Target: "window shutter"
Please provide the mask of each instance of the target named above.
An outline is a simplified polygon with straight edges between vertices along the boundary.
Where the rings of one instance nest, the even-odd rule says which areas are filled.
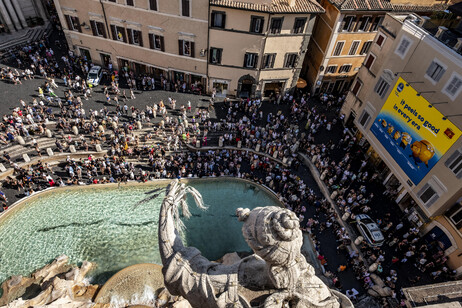
[[[95,21],[91,20],[90,19],[90,23],[93,36],[97,36],[96,25]]]
[[[258,56],[256,53],[254,57],[254,62],[253,67],[256,68],[258,63]]]
[[[71,30],[73,29],[72,24],[72,23],[71,19],[69,15],[64,15],[65,17],[68,29]]]
[[[226,14],[222,14],[222,28],[224,29],[226,26]]]
[[[142,32],[140,31],[138,31],[139,45],[139,46],[143,47],[143,45]]]
[[[271,63],[270,67],[273,68],[274,66],[274,65],[276,54],[272,54],[271,57]]]
[[[209,63],[213,63],[213,53],[214,49],[212,48],[210,48],[209,55]]]
[[[343,31],[343,30],[345,26],[347,17],[344,17],[341,23],[340,28],[339,30],[342,31]]]
[[[242,66],[247,67],[247,64],[248,54],[245,54],[244,61],[244,65]]]
[[[217,60],[218,64],[221,64],[222,53],[222,49],[218,49],[217,52],[218,50],[217,55]]]
[[[133,44],[134,43],[133,38],[133,36],[132,31],[134,30],[128,29],[127,28],[128,42],[129,44]]]
[[[462,165],[461,159],[462,155],[462,153],[458,150],[456,150],[447,160],[445,163],[445,166],[449,168],[455,174],[458,179],[461,179],[462,177],[462,168],[460,168]]]
[[[104,23],[101,28],[102,29],[102,33],[104,38],[107,38],[106,30],[104,26]]]
[[[183,51],[183,40],[178,40],[179,46],[179,55],[183,55],[184,54]]]
[[[194,42],[190,42],[191,49],[190,53],[192,58],[196,57],[195,56],[195,44]]]
[[[215,25],[215,19],[216,13],[214,12],[212,12],[211,17],[211,27],[214,27]]]
[[[121,30],[122,35],[123,39],[123,42],[126,43],[127,43],[127,36],[125,28],[120,28]]]
[[[427,70],[426,74],[429,76],[431,76],[432,72],[434,71],[436,67],[436,63],[434,62],[432,62],[430,66]]]
[[[110,26],[113,40],[117,40],[117,34],[116,27],[113,25]]]
[[[165,49],[164,38],[163,36],[160,36],[161,47],[161,51],[163,51],[164,53]]]
[[[82,32],[82,31],[79,19],[80,18],[76,17],[75,18],[77,24],[77,28],[80,33]]]
[[[148,35],[149,39],[149,43],[150,49],[154,49],[154,35],[150,33]]]

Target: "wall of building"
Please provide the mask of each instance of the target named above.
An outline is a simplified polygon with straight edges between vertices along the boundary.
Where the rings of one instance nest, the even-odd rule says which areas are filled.
[[[255,94],[265,96],[265,84],[273,82],[281,83],[280,91],[283,92],[288,90],[296,84],[316,18],[307,14],[275,14],[271,15],[257,12],[212,6],[210,12],[224,12],[226,16],[225,29],[209,28],[209,44],[211,48],[222,48],[221,64],[209,64],[209,87],[213,86],[214,80],[226,81],[228,89],[227,94],[238,95],[239,87],[239,79],[244,76],[249,75],[255,79]],[[265,18],[262,33],[249,33],[252,15]],[[245,53],[258,53],[258,63],[254,69],[244,68]],[[276,34],[267,33],[272,18],[278,18],[283,17],[282,27],[280,33]],[[286,53],[297,53],[299,57],[295,68],[284,68],[284,64]],[[300,17],[307,19],[304,33],[294,34],[293,30],[295,19]],[[265,54],[276,54],[273,68],[262,68],[262,62]]]
[[[422,96],[430,102],[435,104],[434,108],[438,110],[444,115],[462,114],[462,106],[458,102],[460,97],[452,99],[441,91],[448,83],[454,72],[462,76],[462,65],[461,56],[421,30],[416,26],[406,22],[402,29],[398,34],[395,40],[390,35],[385,44],[380,51],[376,45],[371,51],[377,53],[378,58],[368,71],[364,66],[357,77],[365,83],[357,97],[363,103],[361,104],[350,95],[348,104],[356,109],[356,124],[365,134],[372,145],[411,195],[421,207],[428,217],[433,217],[444,213],[460,196],[462,181],[444,165],[447,160],[458,148],[462,147],[462,137],[458,140],[417,185],[409,186],[408,177],[386,150],[369,130],[372,123],[380,111],[391,90],[382,99],[375,93],[374,88],[378,80],[385,70],[389,70],[396,75],[391,85],[391,89],[396,82],[398,76],[409,82],[416,91],[422,92]],[[435,179],[442,185],[444,192],[434,204],[427,208],[418,197],[418,193],[431,179]],[[435,83],[425,76],[427,69],[435,58],[446,66],[446,70],[439,81]],[[403,60],[396,55],[395,51],[403,36],[413,41]],[[366,107],[370,110],[372,119],[365,128],[358,124],[358,118]],[[462,117],[447,117],[457,127],[462,128]]]
[[[331,41],[334,29],[340,16],[339,10],[327,0],[323,0],[321,3],[326,12],[322,14],[317,18],[312,37],[308,49],[308,54],[304,64],[304,75],[307,80],[310,87],[314,89],[320,73],[320,69],[323,64],[326,53]]]
[[[63,27],[67,29],[67,24],[64,18],[64,14],[78,17],[80,22],[86,24],[82,28],[82,33],[75,31],[65,31],[70,46],[88,49],[92,58],[95,63],[101,64],[100,53],[111,54],[114,68],[119,69],[116,57],[168,70],[184,71],[193,74],[206,76],[207,68],[206,57],[201,57],[200,53],[202,49],[207,50],[207,11],[202,8],[207,6],[207,0],[197,0],[192,2],[192,17],[180,17],[179,1],[159,2],[158,11],[148,10],[148,0],[135,0],[135,7],[127,6],[122,4],[103,1],[104,13],[100,2],[88,0],[80,1],[77,7],[75,2],[70,0],[61,0],[57,7]],[[143,46],[137,46],[113,40],[110,28],[110,24],[142,31]],[[195,43],[195,58],[179,55],[178,40],[184,37]],[[107,38],[93,36],[90,26],[90,20],[105,22],[104,15],[105,12],[108,27],[107,31]],[[164,35],[165,52],[149,49],[149,33],[154,33]]]

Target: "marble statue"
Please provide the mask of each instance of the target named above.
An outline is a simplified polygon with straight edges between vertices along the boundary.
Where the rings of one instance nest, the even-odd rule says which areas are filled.
[[[186,201],[186,194],[191,192],[198,207],[205,208],[200,192],[175,180],[169,186],[161,208],[159,220],[159,247],[163,265],[163,272],[165,285],[171,294],[184,297],[194,307],[212,308],[239,307],[254,307],[250,304],[251,300],[243,294],[250,294],[245,290],[265,290],[265,298],[257,306],[268,308],[291,307],[301,308],[320,307],[328,308],[343,307],[352,307],[351,302],[347,305],[342,304],[341,293],[330,290],[314,273],[314,269],[300,252],[303,241],[298,219],[292,211],[277,207],[259,207],[252,210],[239,208],[236,214],[243,225],[242,229],[245,240],[255,253],[231,265],[226,265],[210,261],[203,256],[199,250],[193,247],[184,247],[179,234],[181,227],[180,210],[185,217],[190,215]]]

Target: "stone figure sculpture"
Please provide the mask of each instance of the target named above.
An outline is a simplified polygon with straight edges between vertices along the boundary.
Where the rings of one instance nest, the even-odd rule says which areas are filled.
[[[171,183],[161,208],[159,222],[159,247],[162,260],[165,285],[172,295],[180,295],[187,299],[193,307],[225,308],[230,307],[251,307],[250,299],[243,297],[244,290],[268,290],[269,294],[260,307],[270,308],[289,307],[305,308],[316,307],[331,308],[353,306],[341,304],[340,294],[329,289],[314,273],[314,269],[300,252],[303,240],[296,215],[289,210],[277,207],[260,207],[252,210],[239,208],[237,212],[238,219],[243,222],[243,235],[254,254],[231,265],[226,265],[209,261],[195,247],[184,247],[178,232],[180,222],[180,207],[184,216],[190,215],[186,201],[186,194],[191,192],[199,208],[205,208],[201,196],[194,188],[185,186],[176,180]]]

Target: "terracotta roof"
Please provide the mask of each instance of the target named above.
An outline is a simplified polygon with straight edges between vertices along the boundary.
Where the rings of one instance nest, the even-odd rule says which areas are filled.
[[[272,0],[271,4],[261,3],[252,3],[243,1],[227,0],[210,0],[210,5],[215,6],[226,7],[246,10],[263,12],[274,13],[324,13],[325,11],[322,6],[313,0],[295,0],[295,5],[291,7],[289,4],[289,0]]]
[[[370,11],[384,11],[407,12],[426,12],[441,11],[447,9],[448,5],[443,4],[427,5],[405,4],[398,4],[390,3],[389,0],[330,0],[330,2],[336,6],[340,11],[347,10]]]

